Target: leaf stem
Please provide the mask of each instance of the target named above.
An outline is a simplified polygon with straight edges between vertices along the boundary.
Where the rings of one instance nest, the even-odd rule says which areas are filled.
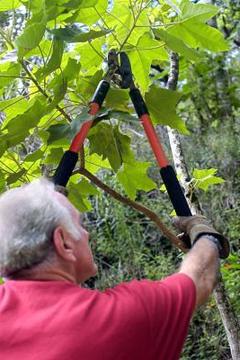
[[[88,42],[90,46],[98,56],[99,56],[104,60],[105,60],[104,56],[97,50],[95,48],[92,44],[91,41],[88,41]]]
[[[26,100],[24,96],[20,95],[21,96],[23,96],[19,99],[18,99],[12,103],[4,107],[5,108],[0,109],[1,112],[4,112],[7,108],[11,107],[17,103],[23,100]],[[30,96],[35,94],[39,92],[39,90],[35,91],[28,95]],[[10,100],[12,99],[8,99],[6,101]]]
[[[121,45],[119,51],[121,51],[131,35],[133,31],[136,26],[136,24],[138,20],[140,15],[141,15],[142,9],[142,5],[143,1],[141,1],[140,8],[140,9],[137,15],[135,15],[134,19],[133,24],[128,34]]]
[[[100,18],[103,22],[103,23],[108,30],[111,30],[106,22],[102,16],[98,11],[96,7],[94,7],[95,10]],[[119,45],[120,47],[120,44],[115,34],[114,33],[113,31],[112,34],[115,40]]]

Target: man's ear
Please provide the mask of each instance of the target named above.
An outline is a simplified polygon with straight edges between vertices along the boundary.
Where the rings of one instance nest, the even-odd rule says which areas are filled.
[[[74,243],[69,234],[61,226],[57,226],[59,227],[56,227],[53,233],[53,241],[56,253],[62,258],[67,261],[70,262],[75,262],[76,260],[75,254],[74,251]]]

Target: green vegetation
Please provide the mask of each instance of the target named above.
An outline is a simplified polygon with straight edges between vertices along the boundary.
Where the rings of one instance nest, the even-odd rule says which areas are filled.
[[[222,264],[222,273],[228,293],[238,317],[240,313],[239,286],[240,192],[239,148],[238,141],[240,133],[239,86],[240,75],[239,68],[239,14],[237,1],[221,1],[202,4],[197,1],[183,0],[164,1],[122,0],[115,1],[99,0],[0,0],[0,192],[33,180],[43,174],[51,176],[75,133],[82,123],[88,119],[88,104],[106,68],[107,52],[113,48],[127,52],[131,62],[136,83],[144,95],[153,121],[158,128],[169,156],[171,157],[165,125],[175,129],[180,133],[189,170],[192,195],[197,194],[206,215],[212,219],[217,227],[229,237],[232,245],[232,255]],[[69,183],[70,199],[79,210],[86,212],[86,223],[92,235],[92,244],[99,266],[99,277],[89,282],[88,286],[102,288],[136,277],[154,279],[165,276],[175,271],[182,258],[180,251],[172,247],[169,242],[149,219],[129,207],[124,206],[102,192],[94,181],[76,171]],[[154,158],[129,100],[127,91],[113,86],[100,113],[105,119],[91,129],[85,147],[84,163],[87,170],[116,191],[149,207],[170,227],[172,209],[159,177]],[[214,301],[212,300],[195,315],[186,344],[182,359],[226,359],[230,357],[226,334]],[[167,90],[166,85],[169,73],[169,57],[172,51],[178,53],[180,61],[178,91]]]

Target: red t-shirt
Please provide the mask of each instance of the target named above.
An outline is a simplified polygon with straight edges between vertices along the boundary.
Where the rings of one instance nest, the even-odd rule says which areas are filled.
[[[187,276],[183,274],[175,274],[161,281],[135,280],[128,283],[124,283],[103,292],[86,289],[64,281],[52,281],[10,280],[0,287],[0,358],[4,360],[138,360],[167,360],[178,359],[187,333],[189,322],[195,306],[196,296],[196,290],[193,281]]]

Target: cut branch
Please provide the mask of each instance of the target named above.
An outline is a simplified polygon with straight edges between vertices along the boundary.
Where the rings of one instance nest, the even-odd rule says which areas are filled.
[[[125,205],[129,206],[134,209],[143,214],[156,224],[156,225],[160,230],[171,242],[174,246],[185,252],[189,251],[188,250],[183,242],[174,234],[173,234],[159,218],[158,215],[147,207],[126,197],[125,197],[117,192],[101,181],[101,180],[84,168],[80,168],[80,169],[73,173],[73,174],[77,173],[81,174],[87,178],[98,187],[108,194],[113,198],[119,201]]]

